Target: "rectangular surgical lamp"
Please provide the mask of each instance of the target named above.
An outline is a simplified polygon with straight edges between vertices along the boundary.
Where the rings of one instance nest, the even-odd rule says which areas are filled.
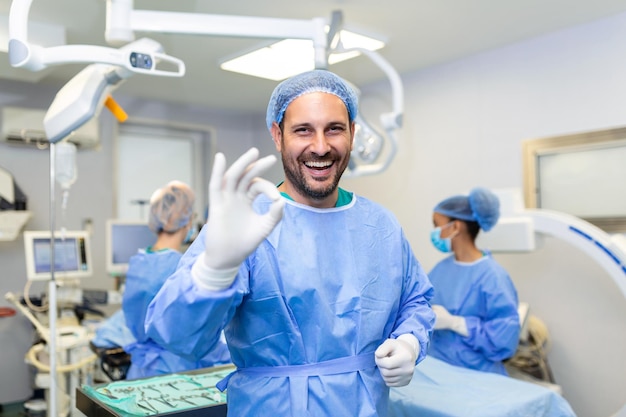
[[[314,69],[314,49],[312,40],[302,39],[286,39],[270,44],[265,44],[250,51],[237,54],[231,58],[226,58],[220,65],[220,69],[272,80],[279,81],[300,73]],[[374,50],[380,49],[386,45],[383,41],[342,29],[341,38],[343,49],[359,48]],[[357,50],[345,53],[334,53],[329,56],[328,61],[330,65],[353,58],[361,54]]]

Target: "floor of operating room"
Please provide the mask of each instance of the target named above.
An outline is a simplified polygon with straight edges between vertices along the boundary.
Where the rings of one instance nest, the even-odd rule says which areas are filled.
[[[27,416],[24,407],[23,402],[18,402],[14,403],[4,404],[0,406],[0,417],[22,417]]]
[[[34,391],[32,398],[27,400],[0,404],[0,417],[45,417],[45,412],[37,410],[27,410],[24,406],[25,403],[32,400],[34,402],[39,401],[43,401],[43,391],[38,389]]]

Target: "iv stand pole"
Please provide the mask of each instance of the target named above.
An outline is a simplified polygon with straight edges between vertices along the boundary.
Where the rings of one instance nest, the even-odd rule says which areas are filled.
[[[56,151],[54,143],[50,143],[49,147],[50,151],[50,206],[49,210],[50,216],[50,232],[51,236],[50,245],[50,272],[51,276],[48,287],[49,307],[48,315],[49,317],[49,328],[50,334],[49,338],[50,366],[49,377],[50,381],[48,417],[58,417],[57,408],[57,397],[58,393],[57,380],[57,351],[56,347],[57,339],[56,325],[57,313],[57,300],[55,274],[55,184],[56,171],[55,156]]]

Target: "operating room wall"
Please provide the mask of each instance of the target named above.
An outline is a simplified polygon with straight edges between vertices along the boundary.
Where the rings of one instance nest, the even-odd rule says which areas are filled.
[[[432,207],[443,198],[459,193],[466,193],[474,186],[497,188],[523,187],[521,141],[551,136],[626,126],[626,15],[622,14],[413,73],[402,75],[405,89],[405,124],[401,134],[400,151],[391,168],[381,175],[344,180],[344,186],[374,199],[392,209],[403,225],[417,256],[427,271],[442,257],[429,243],[429,232],[432,227]],[[626,402],[626,359],[622,351],[626,343],[626,299],[617,286],[588,256],[564,242],[549,237],[541,249],[531,254],[495,254],[496,259],[506,267],[516,284],[521,299],[530,303],[531,311],[547,324],[552,341],[549,362],[566,397],[580,417],[610,416]],[[382,82],[363,90],[362,110],[372,114],[389,108],[387,82]],[[613,190],[624,194],[626,188]]]
[[[99,150],[82,150],[77,153],[77,166],[78,178],[71,188],[65,217],[60,210],[60,192],[57,187],[55,220],[57,228],[64,226],[68,229],[83,229],[90,220],[92,227],[91,241],[94,269],[93,277],[82,279],[81,287],[92,289],[114,289],[114,280],[105,272],[105,228],[106,220],[115,216],[114,191],[114,145],[116,120],[105,110],[100,114],[101,128],[101,145]],[[210,127],[214,133],[217,150],[224,152],[228,161],[232,161],[255,141],[264,154],[275,151],[268,134],[252,128],[252,120],[261,119],[250,115],[229,113],[181,104],[173,105],[124,96],[122,87],[116,92],[116,98],[131,118],[194,125],[202,125]],[[28,209],[34,214],[26,225],[25,230],[49,230],[50,208],[49,178],[50,172],[49,151],[27,147],[18,147],[0,143],[0,166],[10,172],[19,186],[28,197]],[[7,291],[22,293],[26,284],[24,246],[21,234],[15,241],[0,241],[0,305],[10,305],[3,297]],[[46,109],[58,90],[41,85],[0,80],[0,106],[13,106]],[[46,283],[34,282],[29,293],[36,296],[46,291]],[[211,168],[211,155],[205,155],[207,179]],[[266,140],[257,140],[260,134]]]

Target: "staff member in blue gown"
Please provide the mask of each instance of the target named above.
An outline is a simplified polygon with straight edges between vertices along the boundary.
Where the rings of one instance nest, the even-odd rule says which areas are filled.
[[[202,356],[217,340],[223,327],[236,371],[219,386],[228,386],[228,416],[387,416],[389,387],[407,385],[417,364],[425,355],[434,317],[428,301],[433,290],[394,215],[376,203],[338,187],[339,181],[348,164],[353,144],[357,99],[351,87],[337,75],[325,70],[313,70],[283,81],[273,92],[267,111],[267,126],[282,158],[285,179],[278,186],[257,177],[276,161],[273,155],[259,159],[256,148],[244,153],[227,171],[224,155],[216,156],[211,178],[208,222],[182,259],[178,270],[166,283],[150,305],[146,323],[148,335],[174,351]],[[223,316],[220,324],[209,318]]]
[[[127,274],[122,306],[123,314],[128,328],[134,337],[135,341],[124,346],[124,350],[131,355],[131,364],[126,379],[134,379],[213,366],[220,364],[230,363],[230,356],[224,340],[219,342],[201,358],[193,358],[171,352],[157,344],[145,334],[144,324],[147,307],[164,282],[175,270],[182,255],[180,251],[184,242],[189,240],[193,231],[193,206],[195,198],[193,190],[186,184],[179,181],[173,181],[154,192],[150,200],[150,208],[149,227],[157,236],[155,243],[146,249],[142,249],[130,259]]]
[[[431,234],[431,241],[436,248],[443,252],[453,254],[438,263],[428,275],[435,291],[432,303],[436,316],[435,329],[429,351],[430,355],[454,365],[479,370],[503,374],[507,374],[502,361],[512,356],[517,348],[520,328],[518,312],[518,299],[516,290],[508,274],[492,257],[489,252],[478,249],[475,240],[480,230],[489,231],[499,220],[499,201],[496,195],[484,188],[475,188],[467,195],[453,196],[442,201],[434,208],[433,221],[435,227]]]

